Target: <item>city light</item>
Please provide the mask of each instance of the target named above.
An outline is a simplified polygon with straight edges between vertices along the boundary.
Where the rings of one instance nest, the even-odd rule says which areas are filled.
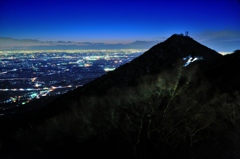
[[[126,49],[121,49],[117,50],[32,50],[34,51],[28,50],[4,51],[0,51],[0,92],[4,92],[6,95],[0,97],[0,105],[2,104],[14,106],[25,105],[35,99],[62,94],[79,87],[110,71],[112,71],[124,64],[129,62],[143,53],[146,50]]]

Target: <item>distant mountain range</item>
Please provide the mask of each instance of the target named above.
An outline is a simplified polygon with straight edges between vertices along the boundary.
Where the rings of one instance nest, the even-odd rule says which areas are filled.
[[[160,41],[137,41],[129,43],[118,43],[114,44],[108,43],[86,42],[66,41],[42,41],[35,39],[17,39],[6,37],[0,37],[0,49],[1,51],[6,50],[62,50],[83,49],[111,49],[146,49],[158,43]]]
[[[240,158],[240,62],[240,51],[238,50],[231,54],[224,56],[192,39],[192,37],[174,34],[165,41],[154,46],[131,62],[121,66],[115,70],[106,74],[83,86],[61,96],[49,102],[36,111],[20,114],[16,116],[1,119],[1,142],[0,157],[18,158],[20,156],[27,158],[35,157],[42,158],[91,158],[95,157],[102,158],[168,158],[205,159],[209,158],[228,159]]]

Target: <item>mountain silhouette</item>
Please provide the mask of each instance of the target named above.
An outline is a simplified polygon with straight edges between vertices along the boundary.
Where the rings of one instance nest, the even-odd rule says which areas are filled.
[[[95,157],[102,158],[191,158],[204,159],[209,158],[228,158],[232,159],[240,157],[240,103],[240,71],[240,55],[238,50],[229,55],[223,56],[187,36],[175,34],[165,41],[154,46],[143,54],[132,61],[106,74],[83,86],[58,97],[44,105],[36,111],[29,112],[6,118],[0,120],[1,132],[1,142],[0,157],[23,158],[29,158],[33,156],[39,158],[91,158]]]
[[[129,63],[120,67],[114,71],[107,74],[101,77],[79,89],[84,90],[91,90],[89,87],[93,87],[94,92],[97,93],[95,85],[99,85],[97,87],[104,87],[103,89],[99,88],[99,92],[103,91],[103,93],[107,91],[108,87],[110,88],[113,86],[123,87],[126,86],[133,86],[137,84],[137,79],[143,76],[150,74],[150,75],[157,74],[166,69],[170,69],[174,67],[174,65],[185,57],[191,56],[194,57],[201,57],[205,60],[207,60],[218,57],[222,56],[215,51],[208,48],[202,45],[191,38],[187,36],[184,36],[175,34],[165,41],[154,46],[142,55]],[[106,86],[100,86],[105,84],[106,82]]]

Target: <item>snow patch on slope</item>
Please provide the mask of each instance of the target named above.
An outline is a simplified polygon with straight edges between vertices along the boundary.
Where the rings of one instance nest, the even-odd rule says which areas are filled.
[[[188,66],[189,64],[194,62],[195,61],[199,60],[203,60],[203,57],[193,57],[189,55],[189,56],[183,58],[183,59],[185,62],[184,67]]]

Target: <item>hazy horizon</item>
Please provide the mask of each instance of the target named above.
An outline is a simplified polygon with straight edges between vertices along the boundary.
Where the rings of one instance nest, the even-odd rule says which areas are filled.
[[[110,1],[106,0],[102,1],[64,0],[36,0],[32,1],[28,0],[4,0],[0,2],[0,38],[0,50],[13,49],[35,49],[46,47],[62,46],[77,47],[81,45],[88,45],[93,46],[98,45],[98,48],[110,48],[114,46],[116,48],[143,48],[147,49],[152,46],[156,42],[162,42],[173,34],[180,34],[189,31],[189,36],[201,43],[219,52],[232,52],[239,48],[240,38],[240,21],[239,17],[240,13],[240,2],[237,0],[232,0],[226,1],[222,0],[218,1],[214,0],[210,1],[191,1],[187,0],[181,1],[170,0],[170,1],[141,0],[137,1],[133,0]],[[141,47],[139,41],[143,42]],[[6,37],[10,38],[7,41]]]

